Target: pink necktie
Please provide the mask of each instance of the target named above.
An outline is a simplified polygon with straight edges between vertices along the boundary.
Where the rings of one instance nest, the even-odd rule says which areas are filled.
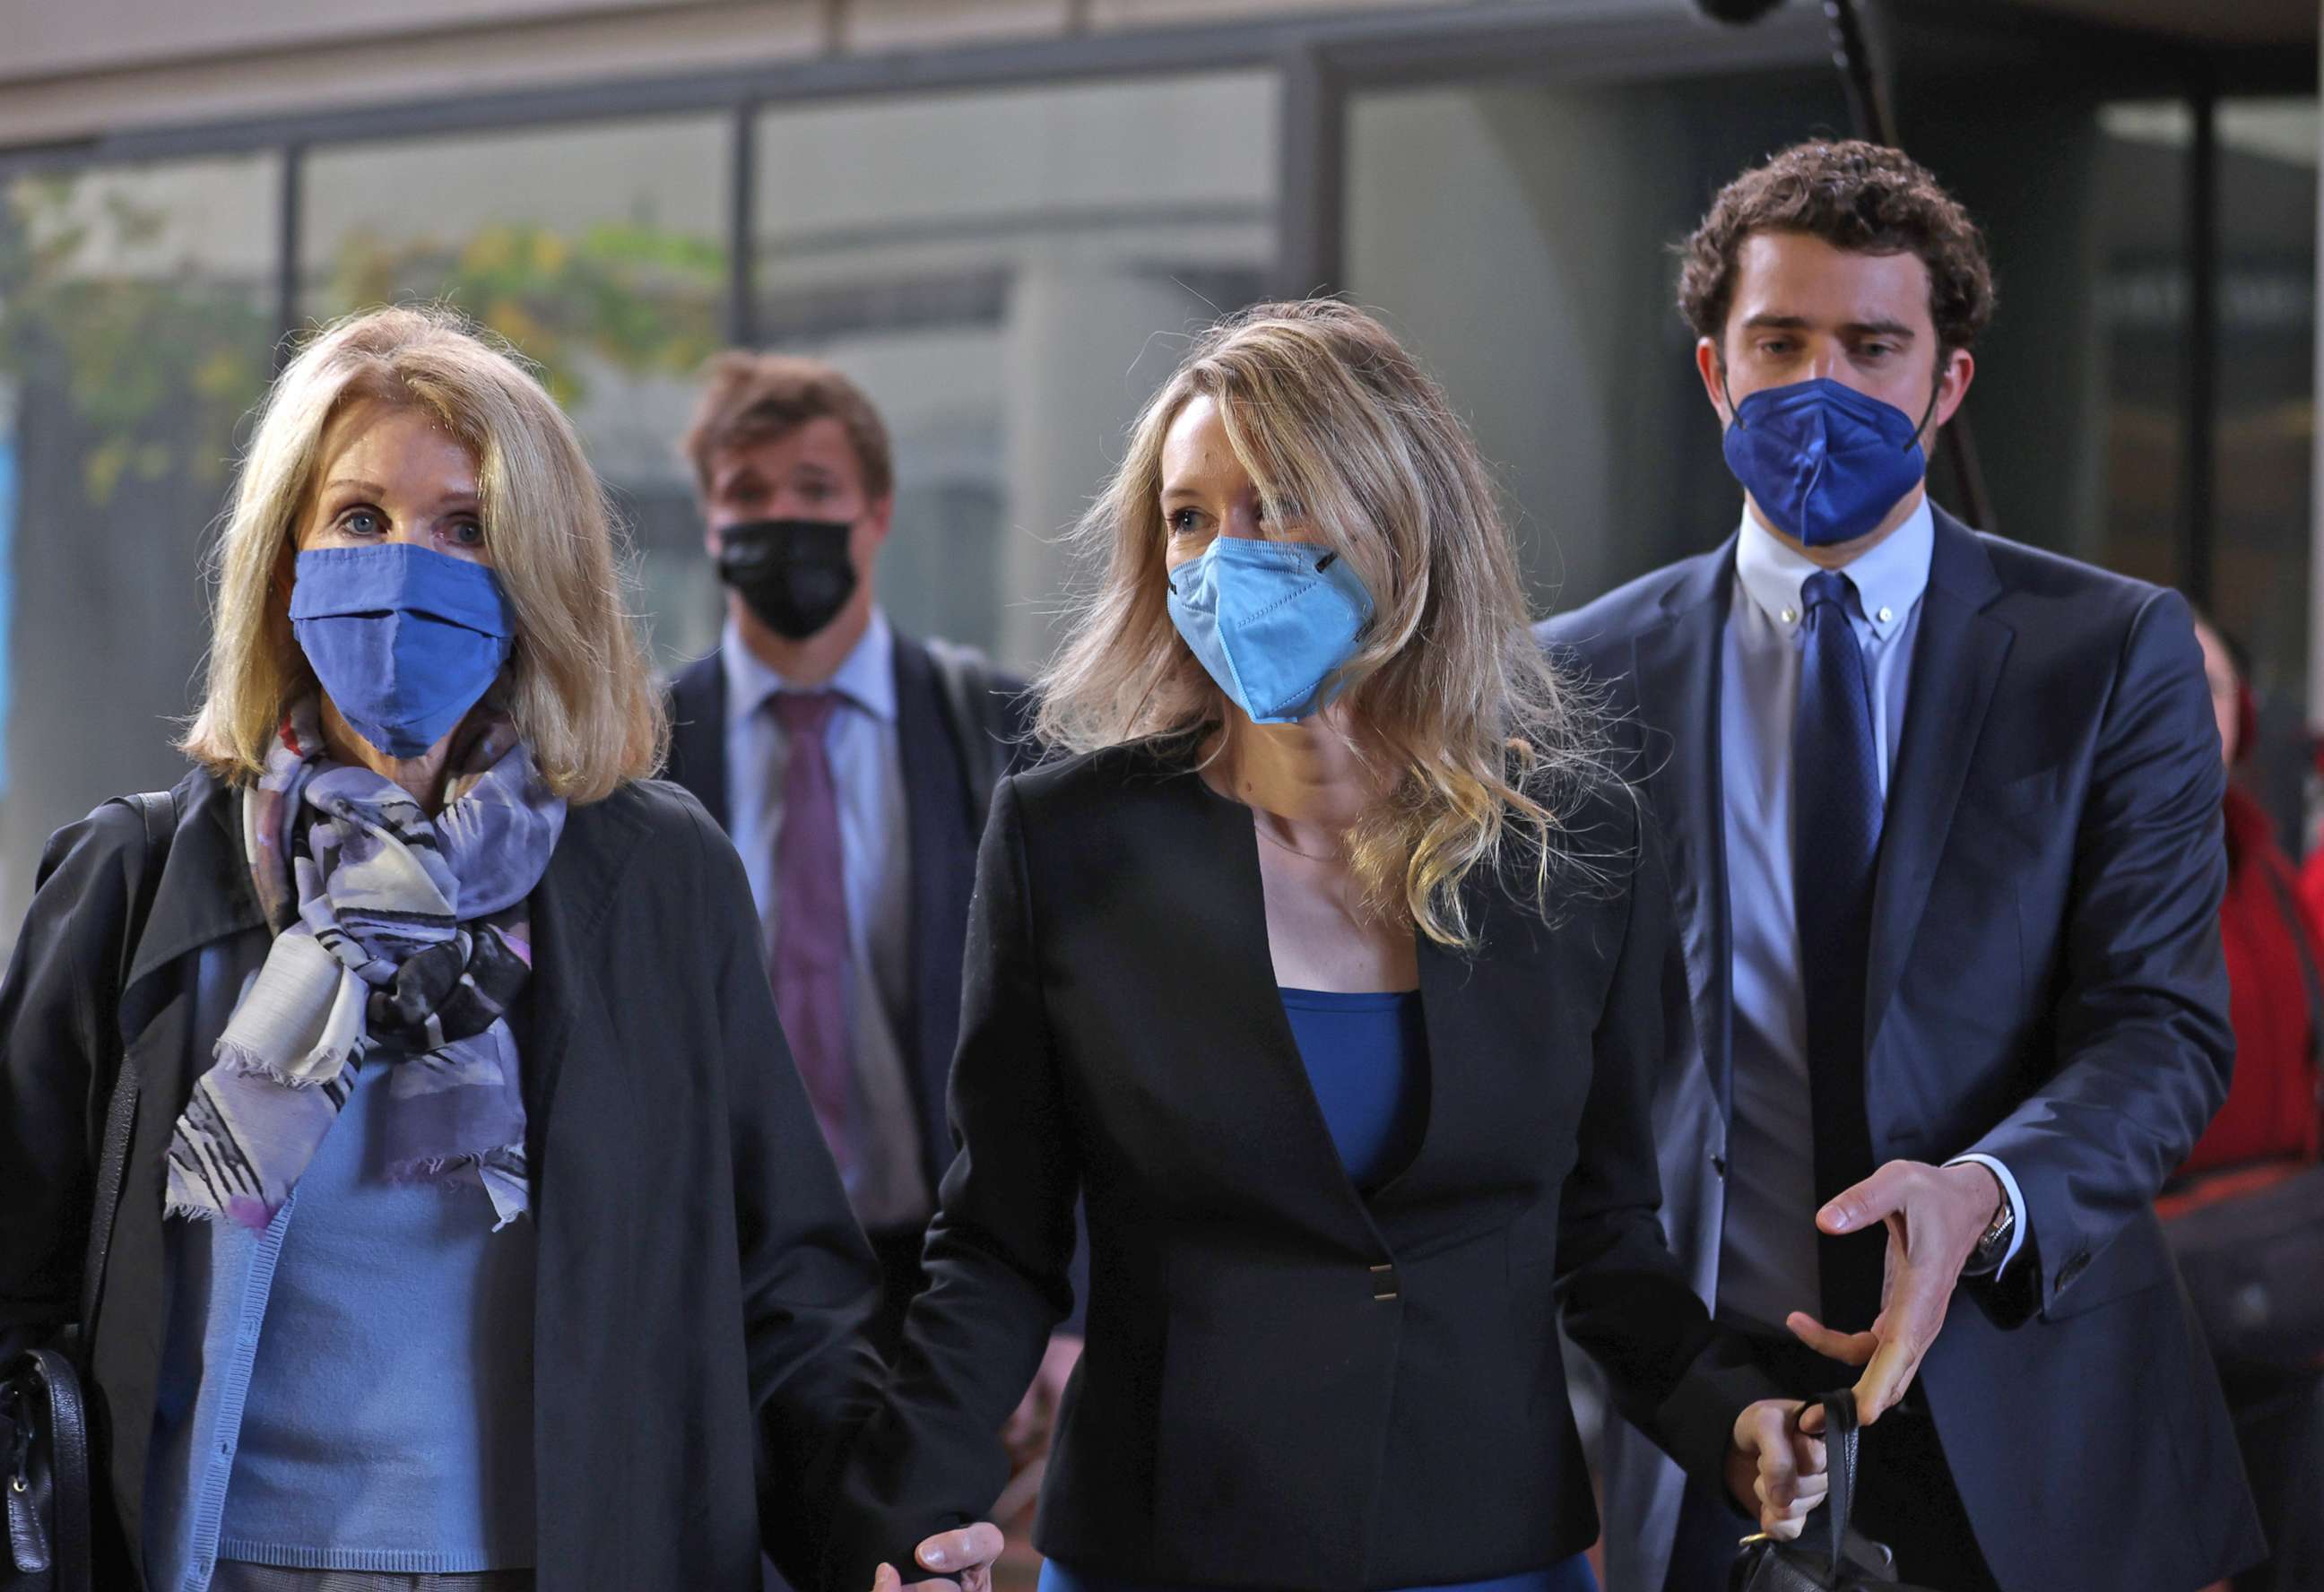
[[[788,743],[781,819],[776,849],[777,925],[770,973],[774,997],[794,1061],[843,1178],[851,1173],[854,1155],[852,1067],[844,1008],[848,925],[836,793],[825,733],[839,699],[834,692],[786,692],[770,698]]]

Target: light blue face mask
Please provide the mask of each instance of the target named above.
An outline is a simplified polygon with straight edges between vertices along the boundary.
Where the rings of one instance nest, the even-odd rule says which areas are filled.
[[[497,575],[481,565],[407,542],[301,551],[295,561],[290,615],[295,635],[325,692],[349,724],[374,746],[396,758],[418,758],[448,732],[491,686],[512,649],[513,618]]]
[[[1374,605],[1360,578],[1335,551],[1312,544],[1219,536],[1202,554],[1169,573],[1168,612],[1177,630],[1219,686],[1256,723],[1289,723],[1322,712],[1340,693],[1340,673],[1355,652]]]

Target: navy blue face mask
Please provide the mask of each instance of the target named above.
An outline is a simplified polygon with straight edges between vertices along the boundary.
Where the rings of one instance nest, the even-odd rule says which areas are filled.
[[[1738,403],[1728,398],[1733,418],[1721,444],[1729,465],[1771,525],[1806,546],[1840,545],[1869,533],[1924,476],[1927,462],[1918,439],[1928,415],[1918,424],[1904,411],[1826,377],[1755,391]]]
[[[479,564],[406,542],[313,549],[297,555],[290,614],[295,636],[329,699],[347,722],[374,746],[395,758],[418,758],[442,739],[490,687],[513,648],[513,615],[495,573]]]

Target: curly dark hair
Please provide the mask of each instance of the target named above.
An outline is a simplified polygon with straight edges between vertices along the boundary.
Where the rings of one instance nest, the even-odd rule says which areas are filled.
[[[1930,309],[1942,356],[1970,346],[1992,316],[1996,295],[1983,236],[1967,213],[1925,169],[1898,151],[1865,141],[1816,141],[1794,145],[1732,180],[1719,193],[1701,224],[1683,245],[1678,307],[1698,336],[1710,337],[1722,351],[1739,250],[1755,233],[1792,232],[1814,235],[1842,250],[1872,253],[1912,253],[1923,261],[1930,276]]]

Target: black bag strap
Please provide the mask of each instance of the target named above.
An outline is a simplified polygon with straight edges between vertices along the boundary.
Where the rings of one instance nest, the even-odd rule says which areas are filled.
[[[93,1340],[96,1310],[107,1258],[137,1107],[140,1082],[124,1058],[118,1066],[109,1097],[94,1193],[82,1277],[78,1350],[85,1361]],[[175,791],[137,794],[115,799],[140,811],[144,827],[143,862],[120,951],[115,989],[116,1002],[125,993],[130,971],[178,824]]]
[[[2259,859],[2260,871],[2266,879],[2293,944],[2302,976],[2310,1019],[2309,1052],[2311,1060],[2324,1068],[2324,984],[2308,934],[2305,917],[2292,889],[2269,857]]]
[[[1851,1513],[1860,1442],[1860,1425],[1853,1389],[1845,1389],[1825,1394],[1820,1402],[1824,1412],[1829,1487],[1824,1509],[1831,1538],[1830,1585],[1842,1586],[1841,1576],[1846,1559],[1845,1550]]]
[[[968,791],[968,809],[973,837],[982,837],[994,787],[1002,770],[1002,743],[1007,732],[988,659],[978,649],[931,638],[925,645],[936,674],[941,696],[963,755],[963,771]]]

